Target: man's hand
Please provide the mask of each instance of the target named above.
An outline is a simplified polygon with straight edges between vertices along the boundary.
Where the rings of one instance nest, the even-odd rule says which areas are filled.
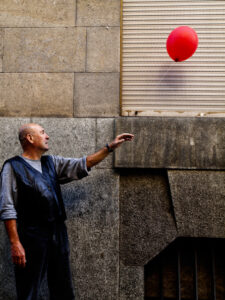
[[[7,233],[10,241],[11,247],[11,254],[14,265],[15,264],[21,267],[25,267],[26,263],[25,251],[21,243],[18,235],[17,228],[16,220],[14,219],[10,219],[4,221]]]
[[[20,267],[24,268],[26,266],[26,262],[25,251],[22,245],[19,241],[16,242],[11,244],[11,254],[14,265],[15,264]]]
[[[132,141],[134,137],[134,135],[132,134],[127,133],[123,133],[119,135],[109,144],[109,147],[114,150],[116,148],[120,146],[123,142],[128,141]]]

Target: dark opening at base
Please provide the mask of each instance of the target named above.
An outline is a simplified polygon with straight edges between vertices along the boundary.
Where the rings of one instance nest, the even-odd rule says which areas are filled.
[[[152,300],[175,300],[179,299],[186,300],[209,300],[213,299],[220,300],[225,300],[225,239],[195,238],[178,238],[169,246],[145,266],[145,299]]]

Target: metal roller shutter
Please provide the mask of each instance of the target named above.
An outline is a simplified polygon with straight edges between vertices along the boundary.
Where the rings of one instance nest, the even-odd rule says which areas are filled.
[[[125,116],[142,115],[147,115],[211,116],[225,116],[225,1],[187,1],[181,0],[177,1],[123,0],[122,5],[121,63],[121,114]],[[174,62],[168,55],[166,49],[166,41],[170,32],[177,27],[184,25],[190,26],[197,32],[199,40],[198,49],[192,57],[183,62]]]

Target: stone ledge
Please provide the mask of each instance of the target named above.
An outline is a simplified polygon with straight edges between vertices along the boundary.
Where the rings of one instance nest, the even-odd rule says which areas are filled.
[[[197,169],[225,169],[225,118],[199,118],[145,117],[124,117],[116,119],[116,134],[123,132],[130,132],[134,134],[135,138],[133,142],[124,144],[115,153],[115,161],[114,166],[118,168],[166,168]]]

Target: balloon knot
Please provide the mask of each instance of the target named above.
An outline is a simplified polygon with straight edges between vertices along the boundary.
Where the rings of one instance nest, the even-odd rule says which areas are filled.
[[[175,62],[179,62],[179,59],[177,58],[175,58]]]

